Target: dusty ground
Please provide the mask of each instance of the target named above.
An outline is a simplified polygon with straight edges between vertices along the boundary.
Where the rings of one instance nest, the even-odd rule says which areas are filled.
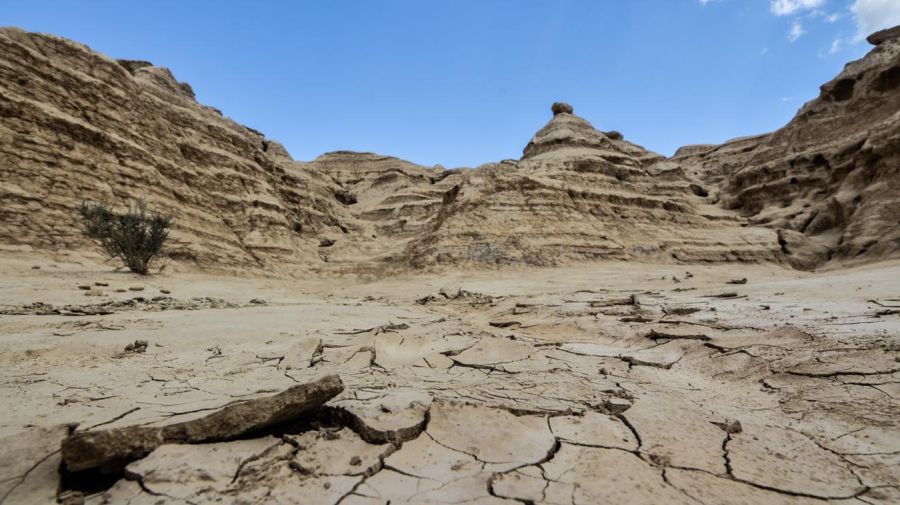
[[[504,503],[592,504],[597,503],[898,503],[900,494],[900,262],[814,274],[766,266],[692,266],[601,263],[576,268],[456,274],[380,281],[248,279],[180,272],[140,278],[93,263],[58,262],[19,255],[0,258],[0,497],[7,503],[53,502],[58,495],[77,503],[82,492],[90,503]],[[137,424],[158,425],[199,417],[238,400],[269,394],[329,373],[339,373],[347,388],[325,414],[243,440],[211,444],[163,446],[106,482],[66,474],[60,483],[59,443],[75,422],[78,430],[96,430]],[[124,352],[136,339],[149,342],[145,352]]]

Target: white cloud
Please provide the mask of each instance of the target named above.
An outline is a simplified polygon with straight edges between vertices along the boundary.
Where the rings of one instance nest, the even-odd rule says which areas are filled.
[[[789,31],[787,35],[787,39],[791,42],[795,42],[797,40],[806,33],[805,29],[803,27],[798,21],[793,22]]]
[[[857,42],[863,39],[870,34],[881,29],[888,28],[896,25],[900,25],[900,1],[896,0],[857,0],[850,8],[856,18],[857,24],[857,33],[855,39]]]
[[[823,5],[825,0],[771,0],[770,7],[771,12],[777,16],[782,16],[791,15],[803,11],[817,8]]]
[[[825,17],[825,21],[829,23],[833,23],[841,19],[842,15],[839,13],[833,13],[831,14],[830,14]]]
[[[840,37],[835,39],[834,39],[828,49],[820,49],[818,52],[818,58],[826,58],[837,53],[843,49],[846,39]]]
[[[760,52],[760,56],[764,56],[765,55],[769,52],[769,48],[768,47],[764,47]]]
[[[843,45],[843,40],[839,38],[833,41],[828,52],[828,54],[834,54],[841,50],[841,49]]]

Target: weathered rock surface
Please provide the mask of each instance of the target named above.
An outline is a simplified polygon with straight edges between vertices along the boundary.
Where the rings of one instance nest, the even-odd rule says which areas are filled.
[[[315,257],[316,233],[338,228],[340,204],[333,199],[334,184],[314,172],[302,170],[287,159],[283,150],[269,154],[270,139],[223,116],[216,110],[199,104],[186,84],[177,82],[167,69],[130,61],[120,62],[99,54],[82,45],[61,38],[6,28],[0,30],[0,168],[0,236],[6,248],[59,251],[91,247],[81,235],[75,207],[83,200],[106,201],[117,206],[135,198],[145,199],[151,209],[172,214],[178,224],[172,232],[171,257],[204,266],[260,267],[270,262],[304,265]]]
[[[753,223],[806,236],[805,245],[795,239],[782,240],[786,256],[797,268],[812,269],[832,260],[861,261],[894,257],[900,254],[900,214],[896,200],[900,185],[900,93],[900,40],[895,27],[870,35],[869,42],[877,46],[861,59],[849,63],[835,79],[823,85],[819,97],[805,104],[786,126],[770,134],[742,139],[706,148],[682,148],[673,159],[719,193],[723,206],[739,211]]]
[[[455,185],[447,193],[429,231],[411,240],[397,262],[425,267],[444,264],[468,266],[522,264],[547,266],[576,261],[643,258],[661,262],[777,261],[780,255],[776,236],[768,229],[747,227],[744,219],[715,207],[695,193],[680,166],[623,139],[610,139],[572,111],[557,113],[525,147],[523,158],[516,164],[489,164],[452,178]]]
[[[877,46],[866,58],[851,64],[784,128],[772,134],[741,139],[718,146],[690,146],[669,160],[627,141],[617,132],[602,133],[576,115],[571,104],[554,103],[552,120],[525,146],[522,160],[487,164],[470,171],[427,167],[372,153],[333,152],[306,163],[294,162],[281,145],[197,102],[189,85],[177,81],[168,70],[142,61],[112,60],[81,45],[54,37],[3,28],[0,37],[0,157],[3,179],[0,234],[7,249],[92,250],[79,231],[73,208],[84,199],[121,203],[130,198],[145,198],[153,209],[174,214],[172,258],[207,268],[276,268],[338,272],[389,272],[411,268],[546,266],[608,258],[671,262],[780,261],[787,257],[798,268],[811,268],[831,259],[878,259],[896,252],[897,216],[889,211],[896,188],[897,89],[899,40],[888,31],[872,36]],[[813,241],[807,246],[783,247],[773,229],[802,233]]]

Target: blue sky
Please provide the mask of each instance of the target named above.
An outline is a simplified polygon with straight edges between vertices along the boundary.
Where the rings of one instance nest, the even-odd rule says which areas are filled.
[[[900,0],[632,0],[538,1],[530,0],[374,1],[356,0],[260,2],[214,1],[87,1],[0,0],[0,24],[65,36],[116,58],[143,59],[171,68],[178,79],[191,83],[200,101],[284,144],[296,159],[308,160],[326,151],[349,149],[389,154],[427,165],[468,166],[518,156],[532,134],[549,120],[552,101],[565,100],[599,129],[619,129],[626,138],[666,155],[689,143],[717,142],[779,128],[850,60],[860,58],[871,47],[859,36],[889,24],[900,24]]]

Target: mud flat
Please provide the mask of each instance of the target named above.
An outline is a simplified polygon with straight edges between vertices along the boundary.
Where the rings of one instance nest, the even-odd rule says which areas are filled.
[[[70,503],[250,502],[374,504],[397,503],[895,503],[900,497],[900,323],[899,262],[813,274],[771,266],[682,266],[608,262],[573,268],[400,277],[378,282],[338,279],[301,281],[173,273],[141,278],[89,262],[28,261],[7,256],[1,259],[0,367],[2,492],[4,503],[53,502],[58,496]],[[344,390],[321,407],[223,440],[165,444],[114,465],[90,470],[63,460],[60,444],[74,436],[138,426],[145,431],[193,422],[331,375],[339,375]]]

